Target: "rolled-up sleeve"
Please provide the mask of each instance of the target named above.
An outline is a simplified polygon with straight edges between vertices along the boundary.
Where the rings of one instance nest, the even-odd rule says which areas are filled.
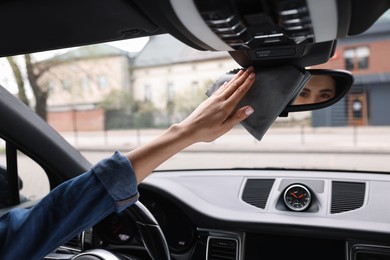
[[[134,203],[135,203],[138,198],[137,181],[136,177],[131,164],[127,157],[119,152],[115,152],[115,154],[109,158],[102,160],[91,169],[94,174],[95,174],[116,203],[116,211],[120,211]]]

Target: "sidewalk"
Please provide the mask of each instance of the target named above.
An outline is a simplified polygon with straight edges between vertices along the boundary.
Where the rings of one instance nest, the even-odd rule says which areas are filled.
[[[356,128],[350,127],[314,128],[309,127],[283,128],[272,128],[268,131],[260,142],[253,137],[242,127],[238,127],[211,143],[202,143],[196,144],[184,150],[183,152],[225,152],[256,153],[351,153],[390,154],[390,127],[360,127]],[[165,130],[157,129],[143,129],[141,130],[115,130],[104,132],[65,132],[61,133],[65,138],[69,142],[81,151],[113,151],[115,150],[126,151],[133,149],[155,138]]]

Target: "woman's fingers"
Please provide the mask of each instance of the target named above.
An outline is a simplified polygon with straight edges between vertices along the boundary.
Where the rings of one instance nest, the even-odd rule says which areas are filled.
[[[252,72],[246,77],[245,77],[244,81],[239,85],[234,92],[230,95],[229,100],[233,100],[231,101],[234,102],[236,101],[237,103],[241,100],[251,87],[253,85],[255,78],[255,74],[256,73]]]
[[[227,88],[229,87],[229,83],[230,83],[235,80],[239,77],[244,73],[244,70],[241,69],[239,72],[237,72],[229,82],[224,82],[222,86],[218,88],[214,94],[219,95],[217,94],[223,93],[226,89]]]
[[[232,127],[237,124],[244,120],[251,115],[254,111],[254,109],[250,106],[245,106],[236,111],[225,123],[230,125]]]
[[[242,70],[235,75],[228,83],[225,87],[223,93],[222,91],[223,96],[227,99],[240,87],[253,72],[254,70],[255,69],[251,66],[245,71]]]
[[[255,80],[255,74],[252,70],[252,72],[246,73],[242,75],[239,79],[237,79],[236,83],[237,85],[237,81],[241,83],[236,87],[234,86],[235,89],[227,98],[225,97],[222,99],[224,104],[225,109],[231,113],[236,113],[234,112],[236,108],[239,103],[252,86]]]

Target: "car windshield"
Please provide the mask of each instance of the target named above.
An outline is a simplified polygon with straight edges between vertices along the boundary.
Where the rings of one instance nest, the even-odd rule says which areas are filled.
[[[25,102],[93,163],[117,150],[124,151],[132,149],[153,139],[172,123],[180,122],[206,97],[205,92],[220,75],[240,67],[227,52],[211,52],[192,49],[169,35],[158,35],[146,38],[92,45],[75,48],[5,58],[1,59],[2,74],[0,80],[2,85]],[[240,125],[212,143],[199,143],[179,153],[158,168],[158,170],[177,169],[235,168],[240,167],[253,168],[339,169],[357,171],[389,171],[390,148],[390,111],[386,108],[390,93],[390,64],[387,60],[390,55],[390,14],[389,10],[367,31],[361,35],[339,40],[335,53],[328,63],[310,67],[314,69],[338,69],[351,71],[356,80],[347,95],[331,107],[312,111],[291,113],[286,117],[278,117],[261,141],[256,140]],[[35,73],[36,77],[26,76],[29,69]]]

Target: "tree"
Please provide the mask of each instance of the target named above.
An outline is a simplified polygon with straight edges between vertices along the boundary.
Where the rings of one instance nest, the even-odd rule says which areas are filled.
[[[35,112],[47,122],[47,104],[49,99],[49,95],[54,94],[53,103],[74,108],[79,104],[98,102],[96,95],[90,95],[92,91],[105,93],[107,88],[111,88],[124,85],[125,76],[113,81],[108,84],[107,78],[105,84],[101,79],[112,73],[113,57],[117,57],[129,59],[126,53],[110,47],[103,47],[106,45],[92,45],[55,55],[50,58],[39,61],[34,60],[35,54],[27,54],[23,56],[25,69],[12,60],[12,57],[8,60],[10,64],[15,70],[15,75],[21,90],[30,85],[35,102]],[[62,100],[58,101],[61,94],[65,97]],[[24,78],[19,75],[23,73],[27,75]],[[24,92],[18,91],[22,94]],[[23,85],[23,79],[25,80]]]
[[[130,113],[133,109],[133,99],[131,93],[122,89],[114,89],[109,92],[105,97],[100,104],[101,107],[106,110],[124,110]]]
[[[38,66],[33,62],[30,54],[25,54],[24,56],[25,66],[27,74],[27,78],[30,86],[31,86],[35,100],[35,111],[42,119],[47,120],[47,109],[48,89],[38,83],[39,78],[49,69],[51,64],[47,64],[41,63],[42,65]],[[27,105],[29,105],[24,82],[22,74],[22,71],[19,66],[15,61],[14,57],[6,57],[9,63],[13,72],[16,82],[18,86],[18,95],[20,100]]]
[[[104,109],[105,113],[105,129],[122,129],[131,128],[134,124],[133,108],[134,106],[132,101],[132,97],[131,92],[119,89],[116,89],[109,92],[100,104],[100,106]]]
[[[46,64],[42,62],[43,66],[34,66],[30,54],[24,55],[27,74],[28,80],[32,89],[35,100],[35,112],[43,119],[47,122],[47,101],[49,94],[49,89],[43,86],[38,83],[39,78],[50,68],[50,63]]]
[[[21,70],[16,62],[13,57],[7,57],[7,60],[10,65],[11,68],[15,78],[18,88],[18,96],[21,101],[28,106],[29,106],[29,101],[27,97],[25,88],[24,83],[24,81]]]

